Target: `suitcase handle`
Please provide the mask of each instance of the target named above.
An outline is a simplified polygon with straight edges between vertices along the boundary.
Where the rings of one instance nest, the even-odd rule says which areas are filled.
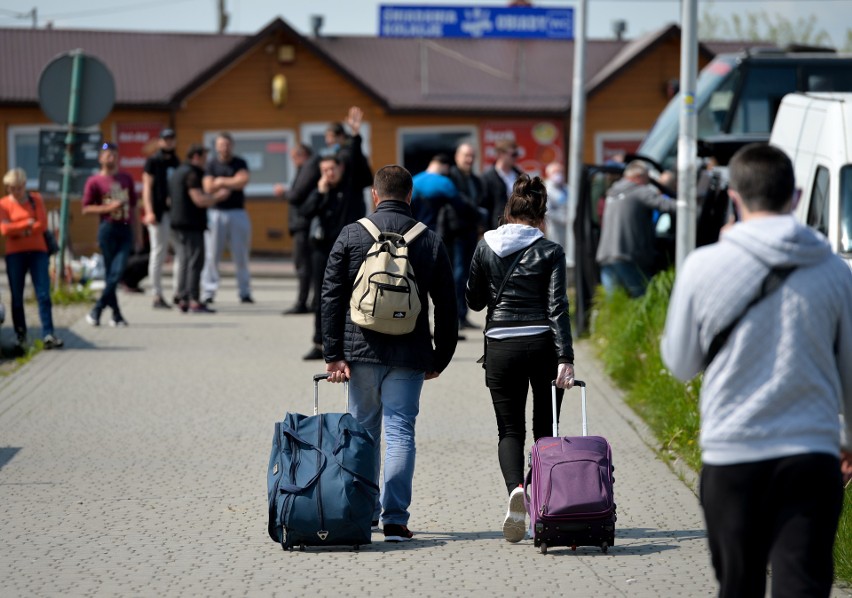
[[[320,380],[327,380],[330,374],[326,373],[322,373],[313,375],[314,391],[314,410],[313,414],[316,415],[319,413],[319,393],[318,389]],[[343,382],[346,405],[345,412],[350,413],[349,404],[349,381],[347,380]]]
[[[582,435],[587,437],[587,423],[586,400],[586,384],[584,381],[575,379],[573,385],[575,387],[579,387],[581,391],[582,428]],[[558,437],[558,423],[556,403],[556,380],[551,380],[552,407],[553,437]]]

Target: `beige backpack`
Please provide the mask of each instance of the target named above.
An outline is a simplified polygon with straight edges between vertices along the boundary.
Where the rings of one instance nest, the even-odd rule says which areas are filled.
[[[413,331],[421,308],[419,293],[414,272],[408,258],[408,247],[427,227],[418,221],[405,235],[388,232],[381,232],[375,224],[366,217],[357,221],[367,230],[374,240],[357,275],[350,300],[351,321],[363,328],[391,335],[403,335]]]

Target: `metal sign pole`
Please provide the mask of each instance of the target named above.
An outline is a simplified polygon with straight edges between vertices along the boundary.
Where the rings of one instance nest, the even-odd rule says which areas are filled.
[[[74,164],[73,147],[75,140],[75,129],[78,118],[80,91],[83,68],[83,51],[78,49],[71,52],[73,63],[71,77],[68,119],[68,128],[63,168],[61,196],[60,230],[59,240],[60,250],[57,254],[55,277],[54,285],[58,287],[65,276],[64,260],[68,240],[69,202],[69,193]]]
[[[681,99],[677,162],[678,172],[677,226],[676,237],[676,271],[680,271],[687,256],[696,246],[696,237],[697,135],[697,116],[695,102],[698,46],[697,33],[697,0],[683,0],[682,5],[682,26],[680,79]]]
[[[582,200],[581,192],[583,168],[584,140],[584,126],[586,106],[585,83],[585,60],[586,48],[587,0],[581,0],[577,3],[576,18],[574,29],[574,57],[571,110],[570,141],[568,171],[570,197],[573,201],[575,206]],[[574,239],[570,218],[566,224],[566,239]],[[581,269],[578,262],[582,259],[579,254],[575,256],[575,272],[579,273]],[[579,278],[574,287],[580,289]]]

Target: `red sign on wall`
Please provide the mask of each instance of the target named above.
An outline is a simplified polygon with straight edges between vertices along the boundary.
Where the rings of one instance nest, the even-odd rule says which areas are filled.
[[[117,123],[116,128],[116,140],[119,150],[119,170],[129,173],[134,180],[137,193],[141,193],[142,185],[142,176],[145,162],[148,156],[156,152],[160,131],[165,125],[161,123],[147,122],[143,123]]]
[[[507,139],[516,142],[520,154],[516,162],[518,168],[531,175],[542,175],[547,164],[554,161],[565,164],[565,148],[562,122],[556,121],[527,120],[523,121],[503,121],[487,122],[482,125],[482,170],[494,163],[496,156],[495,143],[501,140]]]

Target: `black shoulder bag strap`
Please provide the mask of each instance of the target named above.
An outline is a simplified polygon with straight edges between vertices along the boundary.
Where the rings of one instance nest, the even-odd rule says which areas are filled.
[[[488,307],[490,308],[487,315],[489,317],[498,304],[506,285],[517,266],[529,248],[533,246],[538,240],[538,239],[525,248],[519,251],[516,258],[510,266],[496,294],[492,304]]]
[[[711,342],[704,363],[705,369],[715,358],[724,346],[733,331],[750,309],[764,298],[779,288],[784,281],[796,268],[795,266],[788,267],[772,268],[763,280],[759,293],[730,324],[716,335]]]

